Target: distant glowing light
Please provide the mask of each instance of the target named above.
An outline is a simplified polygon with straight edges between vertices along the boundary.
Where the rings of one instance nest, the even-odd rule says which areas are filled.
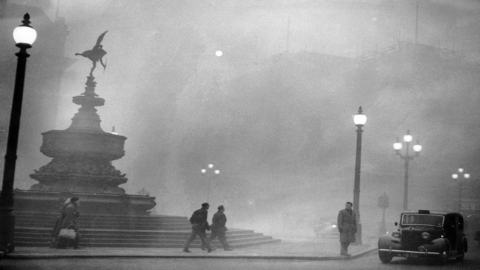
[[[215,54],[217,57],[221,57],[223,54],[223,52],[221,51],[216,51]]]

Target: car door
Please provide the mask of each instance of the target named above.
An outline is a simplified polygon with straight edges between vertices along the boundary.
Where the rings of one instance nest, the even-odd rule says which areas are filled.
[[[444,227],[446,238],[449,240],[450,244],[451,250],[454,251],[456,250],[457,242],[457,225],[456,220],[454,215],[448,214],[445,216]]]
[[[461,243],[464,235],[464,221],[462,216],[458,215],[455,217],[456,231],[456,243],[455,250],[459,249],[457,248],[460,247],[461,247]],[[452,249],[453,251],[453,246]]]

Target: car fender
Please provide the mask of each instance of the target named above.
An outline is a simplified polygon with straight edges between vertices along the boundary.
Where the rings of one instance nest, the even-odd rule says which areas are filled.
[[[378,248],[381,249],[398,249],[402,246],[401,245],[400,239],[394,237],[388,234],[385,234],[379,238],[378,244]]]
[[[435,246],[442,247],[444,247],[449,244],[449,240],[445,238],[436,238],[438,239],[434,239],[432,242]]]
[[[447,249],[450,245],[449,240],[445,238],[437,238],[432,241],[431,244],[427,244],[423,245],[424,248],[429,251],[435,252],[439,252],[441,253]]]

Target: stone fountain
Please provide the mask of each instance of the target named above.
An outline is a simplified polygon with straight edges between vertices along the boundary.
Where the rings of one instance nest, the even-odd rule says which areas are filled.
[[[127,195],[119,185],[126,183],[128,179],[112,165],[112,161],[122,158],[125,154],[124,147],[126,137],[112,133],[103,131],[100,125],[101,120],[94,107],[104,106],[105,100],[99,97],[95,92],[96,83],[92,73],[98,60],[105,67],[101,58],[106,53],[99,44],[106,32],[100,36],[94,49],[83,53],[94,52],[87,56],[94,64],[86,83],[85,92],[78,96],[73,97],[73,103],[81,106],[72,119],[70,127],[65,130],[53,130],[43,133],[43,143],[40,150],[44,155],[52,158],[51,162],[35,171],[29,176],[40,183],[34,184],[29,191],[15,190],[15,211],[57,212],[62,203],[66,198],[74,196],[79,197],[82,205],[82,213],[92,214],[129,215],[148,215],[148,210],[156,206],[155,197],[134,195]],[[100,51],[95,54],[95,47]]]

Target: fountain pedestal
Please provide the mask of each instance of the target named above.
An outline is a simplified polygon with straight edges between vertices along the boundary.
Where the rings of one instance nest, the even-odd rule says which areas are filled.
[[[131,195],[127,195],[119,185],[126,183],[128,179],[112,165],[112,161],[122,158],[125,154],[124,147],[126,137],[103,131],[100,126],[100,118],[95,107],[104,105],[105,101],[94,93],[96,84],[91,73],[87,80],[85,92],[79,96],[73,97],[73,102],[82,106],[72,119],[72,125],[67,130],[53,130],[43,133],[43,143],[40,150],[45,155],[52,158],[51,162],[35,171],[29,176],[40,183],[33,185],[29,191],[15,190],[15,210],[24,211],[49,212],[56,212],[66,198],[75,196],[80,197],[82,212],[90,214],[106,214],[121,215],[125,214],[148,215],[147,211],[155,206],[155,197]]]

